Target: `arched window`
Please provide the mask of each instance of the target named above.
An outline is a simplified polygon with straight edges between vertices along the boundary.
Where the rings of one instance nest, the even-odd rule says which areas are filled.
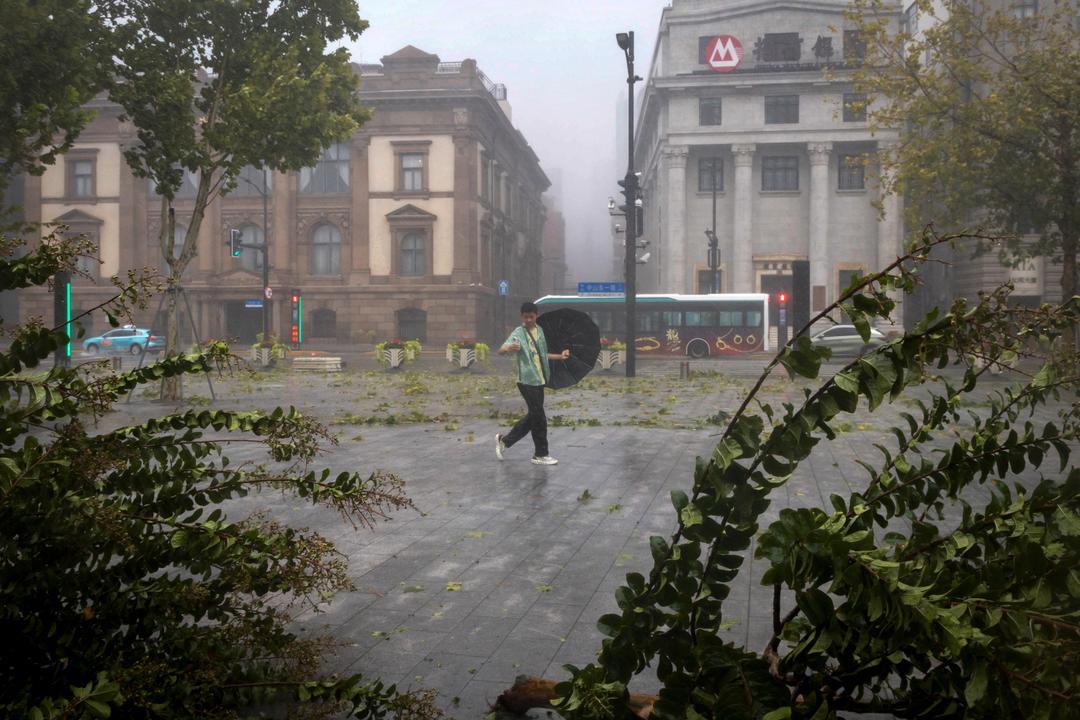
[[[315,338],[336,337],[336,311],[326,308],[315,309],[312,315],[311,329],[308,333],[309,336]]]
[[[400,247],[400,276],[424,276],[427,272],[426,245],[425,237],[421,233],[411,232],[403,236]]]
[[[314,275],[335,275],[340,274],[341,234],[335,226],[328,224],[321,224],[314,230],[311,252],[310,272]]]
[[[418,340],[422,343],[427,342],[426,331],[426,312],[415,308],[405,308],[397,312],[397,336],[403,340]]]
[[[240,267],[251,272],[261,272],[263,264],[263,251],[249,247],[243,247],[239,259]],[[240,228],[242,244],[261,245],[264,241],[263,229],[253,224],[244,224]]]

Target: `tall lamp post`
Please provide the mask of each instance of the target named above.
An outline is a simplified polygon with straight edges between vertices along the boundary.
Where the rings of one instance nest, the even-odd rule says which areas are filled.
[[[712,220],[711,229],[704,231],[708,242],[708,263],[710,271],[710,293],[720,293],[719,273],[720,253],[716,232],[717,198],[717,177],[716,158],[712,157],[710,161],[710,173],[712,201]]]
[[[626,350],[625,365],[627,378],[636,376],[636,241],[638,236],[636,204],[638,197],[637,178],[634,172],[634,84],[642,79],[634,74],[634,32],[616,33],[617,44],[624,52],[627,70],[628,102],[628,165],[625,178],[621,183],[626,202],[624,275],[625,279]]]
[[[269,259],[268,246],[269,242],[268,211],[269,192],[268,187],[268,170],[264,165],[263,170],[263,182],[261,188],[243,176],[239,177],[262,196],[263,214],[263,243],[255,248],[262,253],[262,266],[261,270],[263,294],[262,303],[262,322],[263,344],[269,344],[271,335],[270,298],[266,297],[266,290],[269,286]],[[244,247],[251,247],[249,244]]]

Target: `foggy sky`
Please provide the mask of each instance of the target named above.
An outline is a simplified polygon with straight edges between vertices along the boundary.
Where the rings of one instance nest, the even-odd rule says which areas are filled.
[[[358,0],[361,16],[371,24],[357,42],[348,44],[355,62],[378,63],[382,57],[411,44],[450,63],[472,57],[494,82],[506,84],[515,126],[522,131],[551,179],[561,178],[562,187],[552,187],[566,216],[568,262],[574,280],[622,280],[611,276],[609,221],[606,205],[626,167],[615,168],[615,115],[619,94],[626,86],[625,59],[614,38],[616,32],[634,30],[636,38],[636,74],[646,78],[662,10],[670,0]]]

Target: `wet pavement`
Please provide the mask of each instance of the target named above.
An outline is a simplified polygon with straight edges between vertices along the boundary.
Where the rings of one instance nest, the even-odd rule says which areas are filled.
[[[502,358],[473,372],[452,371],[428,357],[405,372],[357,368],[339,374],[311,375],[281,372],[217,379],[220,407],[294,405],[326,421],[340,442],[320,462],[333,469],[367,472],[380,468],[399,475],[420,512],[405,511],[372,530],[352,528],[334,513],[270,492],[235,503],[234,514],[261,509],[294,525],[319,530],[345,554],[358,589],[297,618],[304,632],[329,634],[339,645],[330,666],[337,671],[377,676],[405,687],[433,687],[450,716],[478,719],[519,674],[564,678],[563,663],[584,664],[593,659],[602,639],[594,624],[599,615],[616,610],[613,592],[629,571],[647,572],[651,565],[648,536],[669,534],[675,523],[668,492],[690,486],[695,457],[710,454],[725,414],[733,411],[763,363],[753,361],[696,363],[697,377],[680,381],[676,362],[645,361],[639,378],[631,382],[613,373],[592,375],[582,386],[547,395],[551,452],[561,462],[552,468],[531,465],[531,442],[527,437],[498,462],[493,451],[493,433],[505,429],[525,409]],[[887,428],[912,403],[908,399],[871,414],[861,411],[843,421],[837,440],[822,444],[787,484],[776,491],[763,527],[784,507],[826,506],[831,493],[847,494],[865,484],[866,473],[855,460],[876,461],[880,456],[873,443],[896,444]],[[758,583],[764,564],[749,559],[727,603],[728,638],[760,652],[771,635],[771,593]],[[763,388],[769,401],[798,400],[807,385],[776,374]],[[138,396],[105,424],[162,413],[162,406]],[[206,386],[188,381],[189,403],[207,404]],[[639,677],[632,690],[655,691],[655,678]],[[236,460],[255,457],[241,444],[229,455]],[[1004,375],[986,384],[990,389],[1004,386]]]

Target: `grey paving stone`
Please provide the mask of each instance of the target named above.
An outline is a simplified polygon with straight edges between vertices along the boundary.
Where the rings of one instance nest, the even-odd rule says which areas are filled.
[[[224,400],[226,407],[294,405],[327,421],[348,413],[372,414],[380,401],[403,407],[411,401],[428,413],[453,412],[461,429],[446,433],[441,424],[331,425],[341,442],[318,461],[334,469],[389,470],[401,476],[418,510],[403,510],[371,529],[350,527],[334,513],[267,490],[228,504],[229,510],[243,516],[260,509],[295,527],[308,527],[331,539],[348,561],[348,571],[359,590],[340,594],[319,613],[301,609],[296,626],[304,632],[330,634],[340,643],[331,668],[359,670],[410,686],[435,688],[451,717],[482,718],[491,702],[522,673],[563,678],[562,664],[590,662],[604,639],[594,625],[601,614],[618,611],[613,594],[628,572],[648,573],[652,565],[648,536],[668,536],[677,523],[669,491],[690,487],[695,456],[710,456],[721,428],[681,429],[613,425],[652,412],[669,392],[677,396],[674,415],[689,422],[735,406],[741,391],[730,386],[757,377],[759,361],[702,364],[727,375],[715,385],[677,383],[677,366],[642,362],[635,392],[620,392],[626,381],[613,375],[604,390],[555,392],[548,401],[549,415],[599,418],[602,426],[552,427],[551,449],[561,464],[543,469],[527,462],[532,449],[526,439],[500,464],[493,456],[490,438],[507,424],[486,417],[492,408],[517,413],[523,409],[510,381],[501,376],[501,391],[486,389],[469,410],[443,402],[434,390],[425,398],[389,397],[387,388],[400,387],[400,374],[349,374],[332,380],[282,375],[275,391]],[[786,484],[775,491],[760,524],[763,529],[786,507],[828,506],[830,493],[847,494],[866,485],[866,476],[855,460],[877,461],[876,441],[893,448],[895,440],[885,432],[903,405],[870,416],[862,409],[850,417],[852,428],[830,443],[822,443]],[[752,547],[725,603],[725,618],[735,624],[722,635],[758,652],[771,636],[771,589],[759,586],[765,563],[752,557]],[[508,372],[509,365],[497,359],[487,374],[471,377],[445,375],[445,364],[425,357],[421,365],[443,374],[424,376],[428,385],[463,394],[475,380]],[[799,399],[802,386],[776,379],[771,404]],[[650,671],[634,679],[634,690],[654,691],[656,678]],[[159,405],[132,403],[132,418],[161,413]],[[258,447],[237,447],[233,461],[261,459]],[[794,600],[786,594],[780,603],[786,611]],[[447,582],[461,582],[461,590],[448,591]],[[661,382],[665,389],[652,393],[650,383]],[[986,497],[981,487],[971,497]]]

